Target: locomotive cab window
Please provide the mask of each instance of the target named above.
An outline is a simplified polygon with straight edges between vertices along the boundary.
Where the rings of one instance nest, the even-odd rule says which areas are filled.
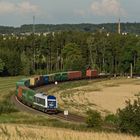
[[[34,97],[36,103],[40,104],[45,106],[45,99],[40,98],[36,97]]]

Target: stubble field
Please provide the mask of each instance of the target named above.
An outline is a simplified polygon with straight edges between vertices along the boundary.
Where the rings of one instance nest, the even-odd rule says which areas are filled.
[[[97,110],[103,114],[101,115],[106,115],[110,113],[116,113],[117,109],[125,107],[125,101],[129,99],[133,101],[140,93],[140,79],[130,79],[123,78],[119,79],[115,79],[100,81],[92,81],[94,80],[87,81],[80,81],[82,86],[81,86],[77,84],[79,81],[78,82],[59,84],[56,87],[50,88],[45,87],[38,90],[47,92],[49,94],[53,94],[57,96],[60,108],[67,109],[72,112],[77,113],[81,113],[79,114],[85,115],[88,109]]]
[[[0,128],[0,140],[9,140],[7,139],[14,140],[139,140],[139,138],[137,137],[128,135],[111,133],[106,133],[100,132],[102,133],[92,132],[83,132],[70,130],[54,128],[40,126],[24,125],[14,125],[8,124],[10,125],[1,125]]]

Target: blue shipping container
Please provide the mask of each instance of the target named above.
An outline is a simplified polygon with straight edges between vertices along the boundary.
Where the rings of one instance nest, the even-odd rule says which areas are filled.
[[[49,82],[49,78],[48,75],[43,75],[45,85],[46,84],[50,83]]]

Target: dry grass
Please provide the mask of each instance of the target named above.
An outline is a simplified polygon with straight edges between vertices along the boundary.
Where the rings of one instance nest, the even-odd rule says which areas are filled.
[[[57,96],[58,101],[61,108],[67,108],[72,112],[79,113],[85,115],[85,112],[89,109],[97,110],[101,112],[103,114],[101,115],[106,115],[109,113],[115,113],[118,108],[123,108],[125,105],[125,101],[129,99],[133,100],[136,96],[134,95],[138,95],[140,91],[140,79],[130,79],[123,78],[119,79],[114,79],[102,81],[94,82],[96,81],[89,81],[88,84],[77,87],[71,86],[69,88],[65,89],[62,88],[60,91],[58,87],[46,90],[49,92],[54,95]],[[67,84],[63,85],[66,86],[66,85]]]
[[[33,126],[29,125],[30,126],[24,125],[14,125],[10,124],[12,125],[0,125],[0,140],[113,140],[139,140],[140,138],[128,135],[118,134],[112,133],[108,133],[86,132],[82,132],[69,130],[63,129],[53,128],[37,126]]]

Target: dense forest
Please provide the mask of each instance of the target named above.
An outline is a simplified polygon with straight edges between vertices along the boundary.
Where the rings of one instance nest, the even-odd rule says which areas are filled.
[[[40,36],[33,34],[27,36],[17,35],[19,36],[9,35],[5,35],[7,36],[0,35],[0,75],[6,76],[9,75],[25,75],[36,74],[49,73],[61,71],[74,70],[85,70],[90,65],[93,69],[97,69],[100,73],[101,72],[116,74],[128,74],[130,71],[130,64],[133,64],[133,73],[140,73],[140,37],[136,35],[132,34],[123,35],[116,33],[108,33],[104,30],[100,31],[93,33],[88,32],[72,31],[64,31],[52,33],[48,33],[45,37],[42,33]]]
[[[35,25],[35,30],[37,33],[40,32],[42,33],[47,32],[66,31],[72,31],[89,32],[95,32],[99,30],[103,27],[108,32],[117,32],[117,23],[113,23],[99,24],[88,24],[84,23],[86,24],[59,24],[55,25],[49,24],[39,24]],[[20,27],[14,27],[0,26],[0,33],[3,34],[7,34],[14,33],[16,34],[28,32],[32,32],[33,26],[32,24],[28,25],[23,25]],[[136,34],[140,34],[140,23],[121,23],[121,28],[122,32],[124,32]]]

